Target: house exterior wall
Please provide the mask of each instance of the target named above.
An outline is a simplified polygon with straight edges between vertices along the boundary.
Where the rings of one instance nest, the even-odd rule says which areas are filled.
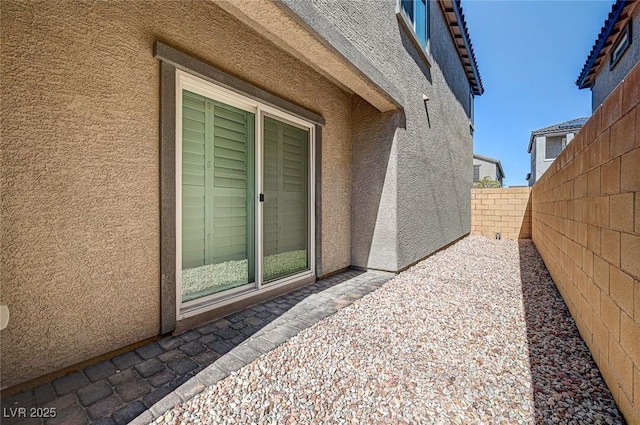
[[[358,50],[370,60],[375,69],[395,84],[404,99],[403,114],[398,112],[378,113],[360,102],[354,102],[353,140],[352,249],[353,266],[397,271],[470,232],[470,208],[469,189],[472,184],[472,138],[469,125],[469,84],[439,5],[430,1],[430,51],[433,61],[430,68],[419,53],[396,15],[396,0],[379,1],[365,7],[362,2],[300,2],[296,0],[284,0],[312,29],[316,24],[307,8],[314,8]],[[377,189],[373,189],[372,181],[383,184]],[[426,111],[423,94],[429,98]],[[346,46],[334,45],[339,51]]]
[[[537,148],[537,143],[535,139],[532,145],[532,146],[530,154],[530,175],[528,181],[528,186],[530,187],[534,185],[537,178],[536,173]]]
[[[628,73],[640,60],[640,8],[636,7],[633,13],[631,28],[632,37],[631,42],[627,50],[613,69],[610,69],[610,53],[606,58],[602,67],[594,79],[594,83],[591,89],[592,93],[592,110],[594,111],[598,108],[614,89],[625,77]]]
[[[499,175],[498,167],[496,163],[491,162],[480,159],[473,157],[473,166],[480,165],[479,172],[479,179],[481,180],[485,177],[489,177],[493,179],[501,182],[502,180]]]
[[[152,45],[158,39],[226,72],[323,116],[327,123],[322,132],[322,274],[338,270],[351,265],[351,154],[352,96],[226,13],[212,2],[128,2],[126,8],[116,2],[24,2],[8,0],[1,3],[3,55],[1,59],[2,175],[2,233],[0,303],[10,306],[11,321],[1,333],[2,383],[3,389],[158,334],[160,317],[159,246],[159,62],[153,58]]]
[[[573,141],[532,189],[532,226],[533,240],[574,319],[622,413],[629,424],[640,424],[640,260],[640,157],[640,98],[637,94],[640,83],[640,65],[636,65],[634,69],[595,112]]]
[[[532,159],[531,164],[532,168],[531,171],[531,177],[528,184],[531,186],[545,173],[554,161],[554,159],[546,159],[546,141],[547,137],[553,137],[562,136],[567,138],[567,146],[575,136],[575,133],[571,132],[572,133],[558,133],[536,136],[532,146],[531,157]]]
[[[441,10],[435,2],[429,2],[431,8],[430,19],[430,40],[431,52],[434,62],[428,72],[418,66],[418,58],[412,51],[411,58],[405,58],[406,69],[405,82],[407,128],[399,133],[398,180],[399,242],[398,265],[399,270],[417,261],[470,232],[470,209],[469,188],[472,184],[472,167],[473,139],[471,134],[468,105],[470,86]],[[422,89],[429,99],[428,103],[428,120],[421,94]],[[386,61],[386,67],[390,66],[392,61]]]
[[[353,178],[352,199],[352,229],[351,233],[352,265],[359,267],[386,270],[397,270],[398,259],[397,244],[397,226],[398,214],[396,201],[397,193],[397,153],[398,149],[397,130],[404,120],[402,112],[394,112],[380,113],[358,97],[353,98],[353,153],[352,174]]]

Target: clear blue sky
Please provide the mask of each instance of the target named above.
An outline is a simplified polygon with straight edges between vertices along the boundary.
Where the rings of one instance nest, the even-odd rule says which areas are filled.
[[[613,0],[583,1],[462,0],[462,5],[485,91],[484,95],[476,97],[475,112],[474,152],[501,160],[506,175],[505,186],[527,184],[525,177],[530,170],[530,158],[527,149],[531,131],[570,119],[591,115],[591,93],[589,89],[579,90],[575,83],[613,4]]]

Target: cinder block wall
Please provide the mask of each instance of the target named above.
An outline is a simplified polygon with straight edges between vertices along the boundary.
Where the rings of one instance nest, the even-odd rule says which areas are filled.
[[[472,188],[471,193],[471,234],[494,238],[496,233],[500,233],[503,239],[527,239],[531,237],[530,187],[525,187],[519,188]]]
[[[640,142],[640,65],[637,65],[622,83],[615,89],[549,169],[534,186],[532,191],[533,239],[549,270],[620,409],[630,424],[640,424]]]

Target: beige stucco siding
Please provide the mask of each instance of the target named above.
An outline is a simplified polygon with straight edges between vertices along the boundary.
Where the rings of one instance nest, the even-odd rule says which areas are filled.
[[[16,2],[11,0],[0,3],[2,17],[1,94],[2,198],[1,303],[8,305],[12,315],[8,328],[1,331],[2,387],[5,388],[158,334],[160,313],[159,274],[159,65],[151,50],[156,39],[324,117],[328,125],[323,129],[322,200],[322,274],[350,265],[351,135],[350,96],[291,55],[286,54],[210,2]]]
[[[351,133],[351,109],[350,104],[339,103],[326,105],[326,111],[331,113],[331,125],[327,125],[323,130],[322,137],[322,190],[321,197],[322,203],[321,232],[322,258],[319,273],[323,275],[342,269],[351,265],[351,203],[352,183],[351,162],[352,156]]]

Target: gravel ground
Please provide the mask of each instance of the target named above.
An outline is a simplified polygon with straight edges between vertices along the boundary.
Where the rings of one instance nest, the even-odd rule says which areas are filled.
[[[402,273],[376,291],[302,332],[282,345],[159,418],[156,423],[180,424],[185,423],[348,423],[359,424],[390,423],[576,423],[623,423],[615,404],[531,241],[499,241],[471,236]]]

